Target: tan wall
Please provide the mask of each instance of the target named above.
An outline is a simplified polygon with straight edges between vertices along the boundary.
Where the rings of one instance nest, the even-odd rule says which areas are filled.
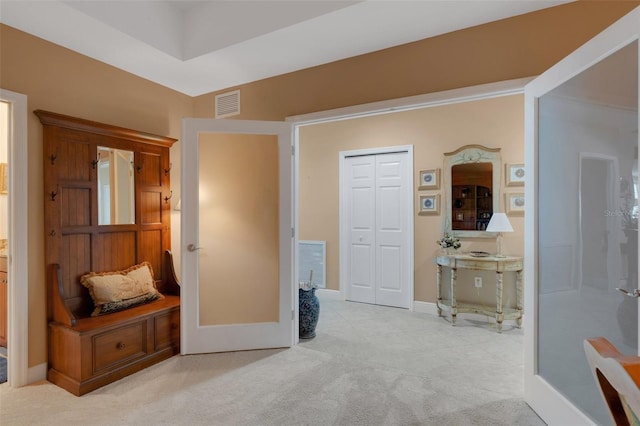
[[[327,288],[339,290],[339,152],[358,149],[404,145],[414,145],[414,199],[416,213],[418,206],[417,199],[419,194],[441,194],[441,200],[445,200],[444,184],[438,191],[418,191],[418,170],[443,168],[444,154],[465,145],[478,144],[493,148],[500,148],[503,163],[520,163],[524,161],[524,108],[522,95],[504,97],[335,122],[302,127],[300,131],[300,149],[299,208],[300,240],[327,240]],[[444,224],[444,209],[439,216],[414,216],[415,300],[434,303],[436,299],[435,282],[436,271],[433,257],[440,252],[436,242],[442,235]],[[515,233],[504,234],[504,253],[515,255],[523,255],[523,217],[510,217]],[[464,239],[462,250],[496,251],[495,239]],[[487,304],[495,294],[490,285],[485,285],[480,296],[488,295]],[[495,276],[481,274],[487,284],[495,283]],[[518,189],[504,189],[504,178],[501,183],[503,190],[517,193]],[[500,203],[504,212],[503,198],[500,194]],[[465,279],[462,271],[459,279]],[[467,294],[460,292],[461,298]]]
[[[223,90],[240,89],[242,114],[236,118],[247,119],[281,120],[289,116],[390,99],[537,75],[547,69],[638,5],[640,1],[580,1],[483,25],[348,59]],[[217,92],[195,98],[195,112],[200,117],[214,117],[214,96]]]
[[[192,98],[166,88],[6,26],[0,25],[0,88],[24,94],[28,96],[28,198],[29,306],[29,366],[33,367],[47,361],[46,334],[43,209],[44,209],[42,127],[32,110],[41,109],[148,132],[178,138],[181,130],[181,117],[192,115]],[[172,148],[172,186],[174,193],[179,192],[179,145]]]
[[[390,49],[240,86],[242,93],[242,114],[236,118],[280,120],[288,116],[394,98],[535,75],[548,68],[640,3],[636,1],[582,1],[468,29]],[[214,93],[191,98],[0,24],[0,88],[28,95],[28,110],[43,109],[178,138],[182,116],[213,117]],[[44,283],[43,200],[41,127],[35,116],[30,116],[28,125],[29,181],[28,243],[29,247],[29,367],[46,362],[46,329]],[[172,149],[172,187],[176,202],[179,198],[180,152],[177,143]],[[172,219],[174,248],[179,232],[177,215]],[[428,295],[419,293],[418,300],[428,300]],[[425,266],[416,264],[417,271]]]

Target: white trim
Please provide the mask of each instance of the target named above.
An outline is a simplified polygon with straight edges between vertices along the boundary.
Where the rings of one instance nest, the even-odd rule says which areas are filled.
[[[415,241],[414,218],[414,152],[413,145],[403,145],[386,147],[343,151],[339,151],[339,244],[340,250],[339,263],[339,285],[342,298],[346,301],[346,284],[348,280],[346,276],[347,271],[345,267],[347,263],[348,240],[347,236],[349,233],[346,228],[346,222],[344,208],[347,201],[347,193],[345,190],[346,168],[346,158],[356,156],[385,154],[406,152],[408,156],[406,164],[407,182],[406,194],[408,201],[407,212],[407,232],[409,236],[408,259],[407,273],[409,282],[408,309],[413,312],[414,289],[415,285],[414,250]]]
[[[48,365],[46,362],[37,365],[33,367],[28,368],[27,376],[29,384],[46,380]]]
[[[413,311],[419,313],[424,313],[436,316],[438,315],[437,304],[432,302],[414,301],[413,304]]]
[[[290,121],[298,125],[308,125],[389,113],[467,102],[511,95],[522,94],[525,86],[535,77],[517,79],[497,82],[461,88],[413,96],[394,99],[346,107],[300,115],[287,117],[285,121]]]
[[[292,260],[293,272],[293,280],[291,288],[292,294],[293,312],[293,323],[291,340],[293,345],[299,344],[299,292],[297,283],[299,283],[299,272],[298,264],[299,248],[298,244],[299,240],[299,217],[298,213],[299,193],[299,128],[295,123],[292,127],[292,158],[293,162],[292,179],[292,203],[291,207],[292,211],[292,224],[294,237],[293,240],[293,256]]]
[[[317,294],[326,299],[330,300],[345,301],[342,297],[341,293],[339,290],[327,289],[317,289],[316,292]]]
[[[524,372],[524,399],[540,416],[547,424],[594,424],[586,415],[551,386],[538,374],[536,357],[538,352],[537,335],[538,289],[539,285],[538,270],[538,185],[537,172],[539,167],[538,148],[538,138],[539,98],[628,44],[640,39],[640,7],[636,7],[633,11],[629,13],[581,47],[552,67],[525,87],[525,161],[528,171],[525,178],[525,204],[528,208],[525,217],[525,227],[524,268],[526,272],[524,286],[525,312],[531,313],[523,318],[525,355]]]
[[[8,382],[10,387],[19,387],[31,383],[28,368],[29,307],[28,302],[29,283],[28,274],[28,216],[24,213],[28,211],[28,159],[27,152],[28,148],[27,129],[27,96],[6,90],[0,89],[0,99],[11,104],[11,110],[12,126],[10,130],[8,153],[9,163],[9,184],[8,195],[9,199],[8,254],[8,275],[9,279],[8,296]],[[46,377],[46,363],[44,376]]]

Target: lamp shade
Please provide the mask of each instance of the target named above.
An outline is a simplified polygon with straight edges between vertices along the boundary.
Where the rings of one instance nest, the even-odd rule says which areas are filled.
[[[491,218],[485,231],[492,232],[513,232],[513,229],[507,216],[505,213],[494,213]]]

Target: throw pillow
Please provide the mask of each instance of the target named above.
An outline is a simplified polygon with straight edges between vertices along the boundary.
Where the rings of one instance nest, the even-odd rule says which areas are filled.
[[[96,316],[108,313],[119,311],[135,306],[164,298],[156,289],[153,277],[153,271],[150,263],[146,261],[122,271],[105,272],[99,273],[92,272],[81,277],[81,282],[89,291],[96,307],[91,316]]]

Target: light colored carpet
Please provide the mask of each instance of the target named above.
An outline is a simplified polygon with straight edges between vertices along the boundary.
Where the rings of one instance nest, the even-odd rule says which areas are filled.
[[[456,327],[451,327],[445,319],[404,310],[321,298],[321,312],[316,338],[289,349],[283,349],[175,357],[79,398],[47,382],[16,389],[0,384],[0,424],[12,425],[300,425],[545,425],[522,400],[523,374],[522,330],[506,326],[503,334],[497,334],[494,327],[487,322],[466,320],[461,316]]]

